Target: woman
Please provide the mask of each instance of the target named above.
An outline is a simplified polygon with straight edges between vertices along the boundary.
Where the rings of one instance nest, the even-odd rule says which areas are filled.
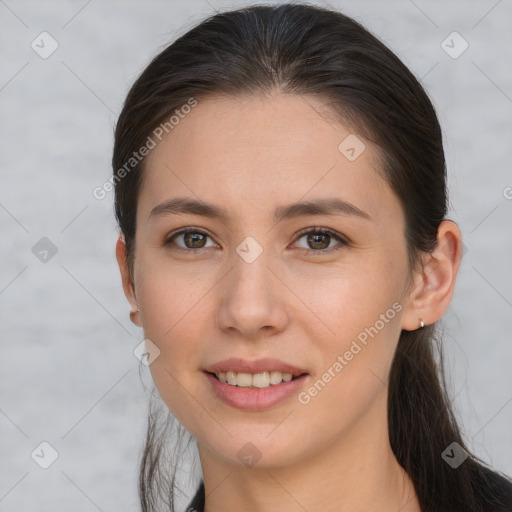
[[[435,360],[436,325],[450,304],[461,259],[461,232],[447,217],[446,173],[440,126],[427,94],[401,61],[361,25],[339,12],[299,3],[275,6],[259,6],[213,15],[172,43],[151,62],[131,88],[117,123],[113,160],[116,214],[120,228],[116,253],[133,322],[144,329],[147,360],[158,392],[168,410],[197,443],[203,477],[188,510],[378,511],[385,512],[512,511],[512,483],[469,452],[462,439],[443,385],[442,358]],[[174,511],[175,474],[171,469],[183,455],[164,460],[165,430],[159,434],[151,413],[138,484],[143,511],[156,510],[160,497]]]

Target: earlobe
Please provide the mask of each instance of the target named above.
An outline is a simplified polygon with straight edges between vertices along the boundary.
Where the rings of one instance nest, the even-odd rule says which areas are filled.
[[[132,322],[133,323],[138,326],[141,327],[142,327],[139,316],[140,310],[138,309],[133,310],[133,308],[130,312],[130,318]]]
[[[437,245],[432,253],[425,254],[422,270],[415,275],[415,283],[408,297],[408,302],[402,317],[402,329],[411,331],[420,328],[421,321],[426,325],[432,324],[440,319],[448,308],[452,298],[462,254],[462,238],[459,228],[453,221],[445,220],[439,224],[437,238]]]
[[[137,304],[137,300],[126,256],[126,245],[124,236],[121,232],[116,244],[116,257],[121,275],[123,289],[126,297],[130,305],[130,319],[137,326],[142,327],[140,319],[140,311]]]

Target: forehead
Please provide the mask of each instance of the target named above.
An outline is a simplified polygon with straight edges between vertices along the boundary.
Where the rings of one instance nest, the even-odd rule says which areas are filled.
[[[322,101],[315,97],[277,93],[270,96],[255,95],[236,97],[216,96],[198,100],[197,105],[176,124],[148,155],[139,197],[139,213],[147,218],[154,206],[174,197],[189,197],[203,200],[235,211],[234,216],[244,216],[244,210],[250,209],[252,217],[258,212],[272,216],[279,205],[322,197],[338,197],[356,205],[375,219],[384,213],[397,215],[399,207],[397,199],[379,174],[382,158],[378,149],[335,119],[333,114]]]

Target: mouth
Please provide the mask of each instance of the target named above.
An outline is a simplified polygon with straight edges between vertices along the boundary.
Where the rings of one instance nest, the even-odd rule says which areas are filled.
[[[234,387],[258,389],[263,389],[279,385],[284,382],[288,382],[296,380],[303,376],[308,375],[306,372],[295,374],[289,372],[273,371],[265,371],[253,373],[229,371],[211,372],[205,372],[219,381]]]
[[[213,395],[231,407],[247,411],[262,411],[284,403],[289,400],[303,388],[312,377],[306,370],[283,360],[269,357],[251,360],[249,359],[232,357],[209,365],[202,369],[205,376],[210,384]]]
[[[250,412],[263,411],[287,402],[303,388],[311,378],[310,374],[293,369],[297,374],[275,370],[269,371],[261,371],[254,373],[227,371],[215,371],[202,371],[210,385],[210,389],[215,397],[221,400],[229,407]]]

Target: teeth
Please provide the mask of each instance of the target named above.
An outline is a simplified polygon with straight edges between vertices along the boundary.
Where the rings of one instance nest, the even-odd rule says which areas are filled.
[[[266,388],[270,386],[279,384],[283,381],[287,382],[292,380],[293,376],[291,373],[283,373],[279,371],[261,372],[255,374],[227,371],[229,372],[222,372],[216,373],[217,378],[222,382],[235,386],[242,387],[247,387]]]

